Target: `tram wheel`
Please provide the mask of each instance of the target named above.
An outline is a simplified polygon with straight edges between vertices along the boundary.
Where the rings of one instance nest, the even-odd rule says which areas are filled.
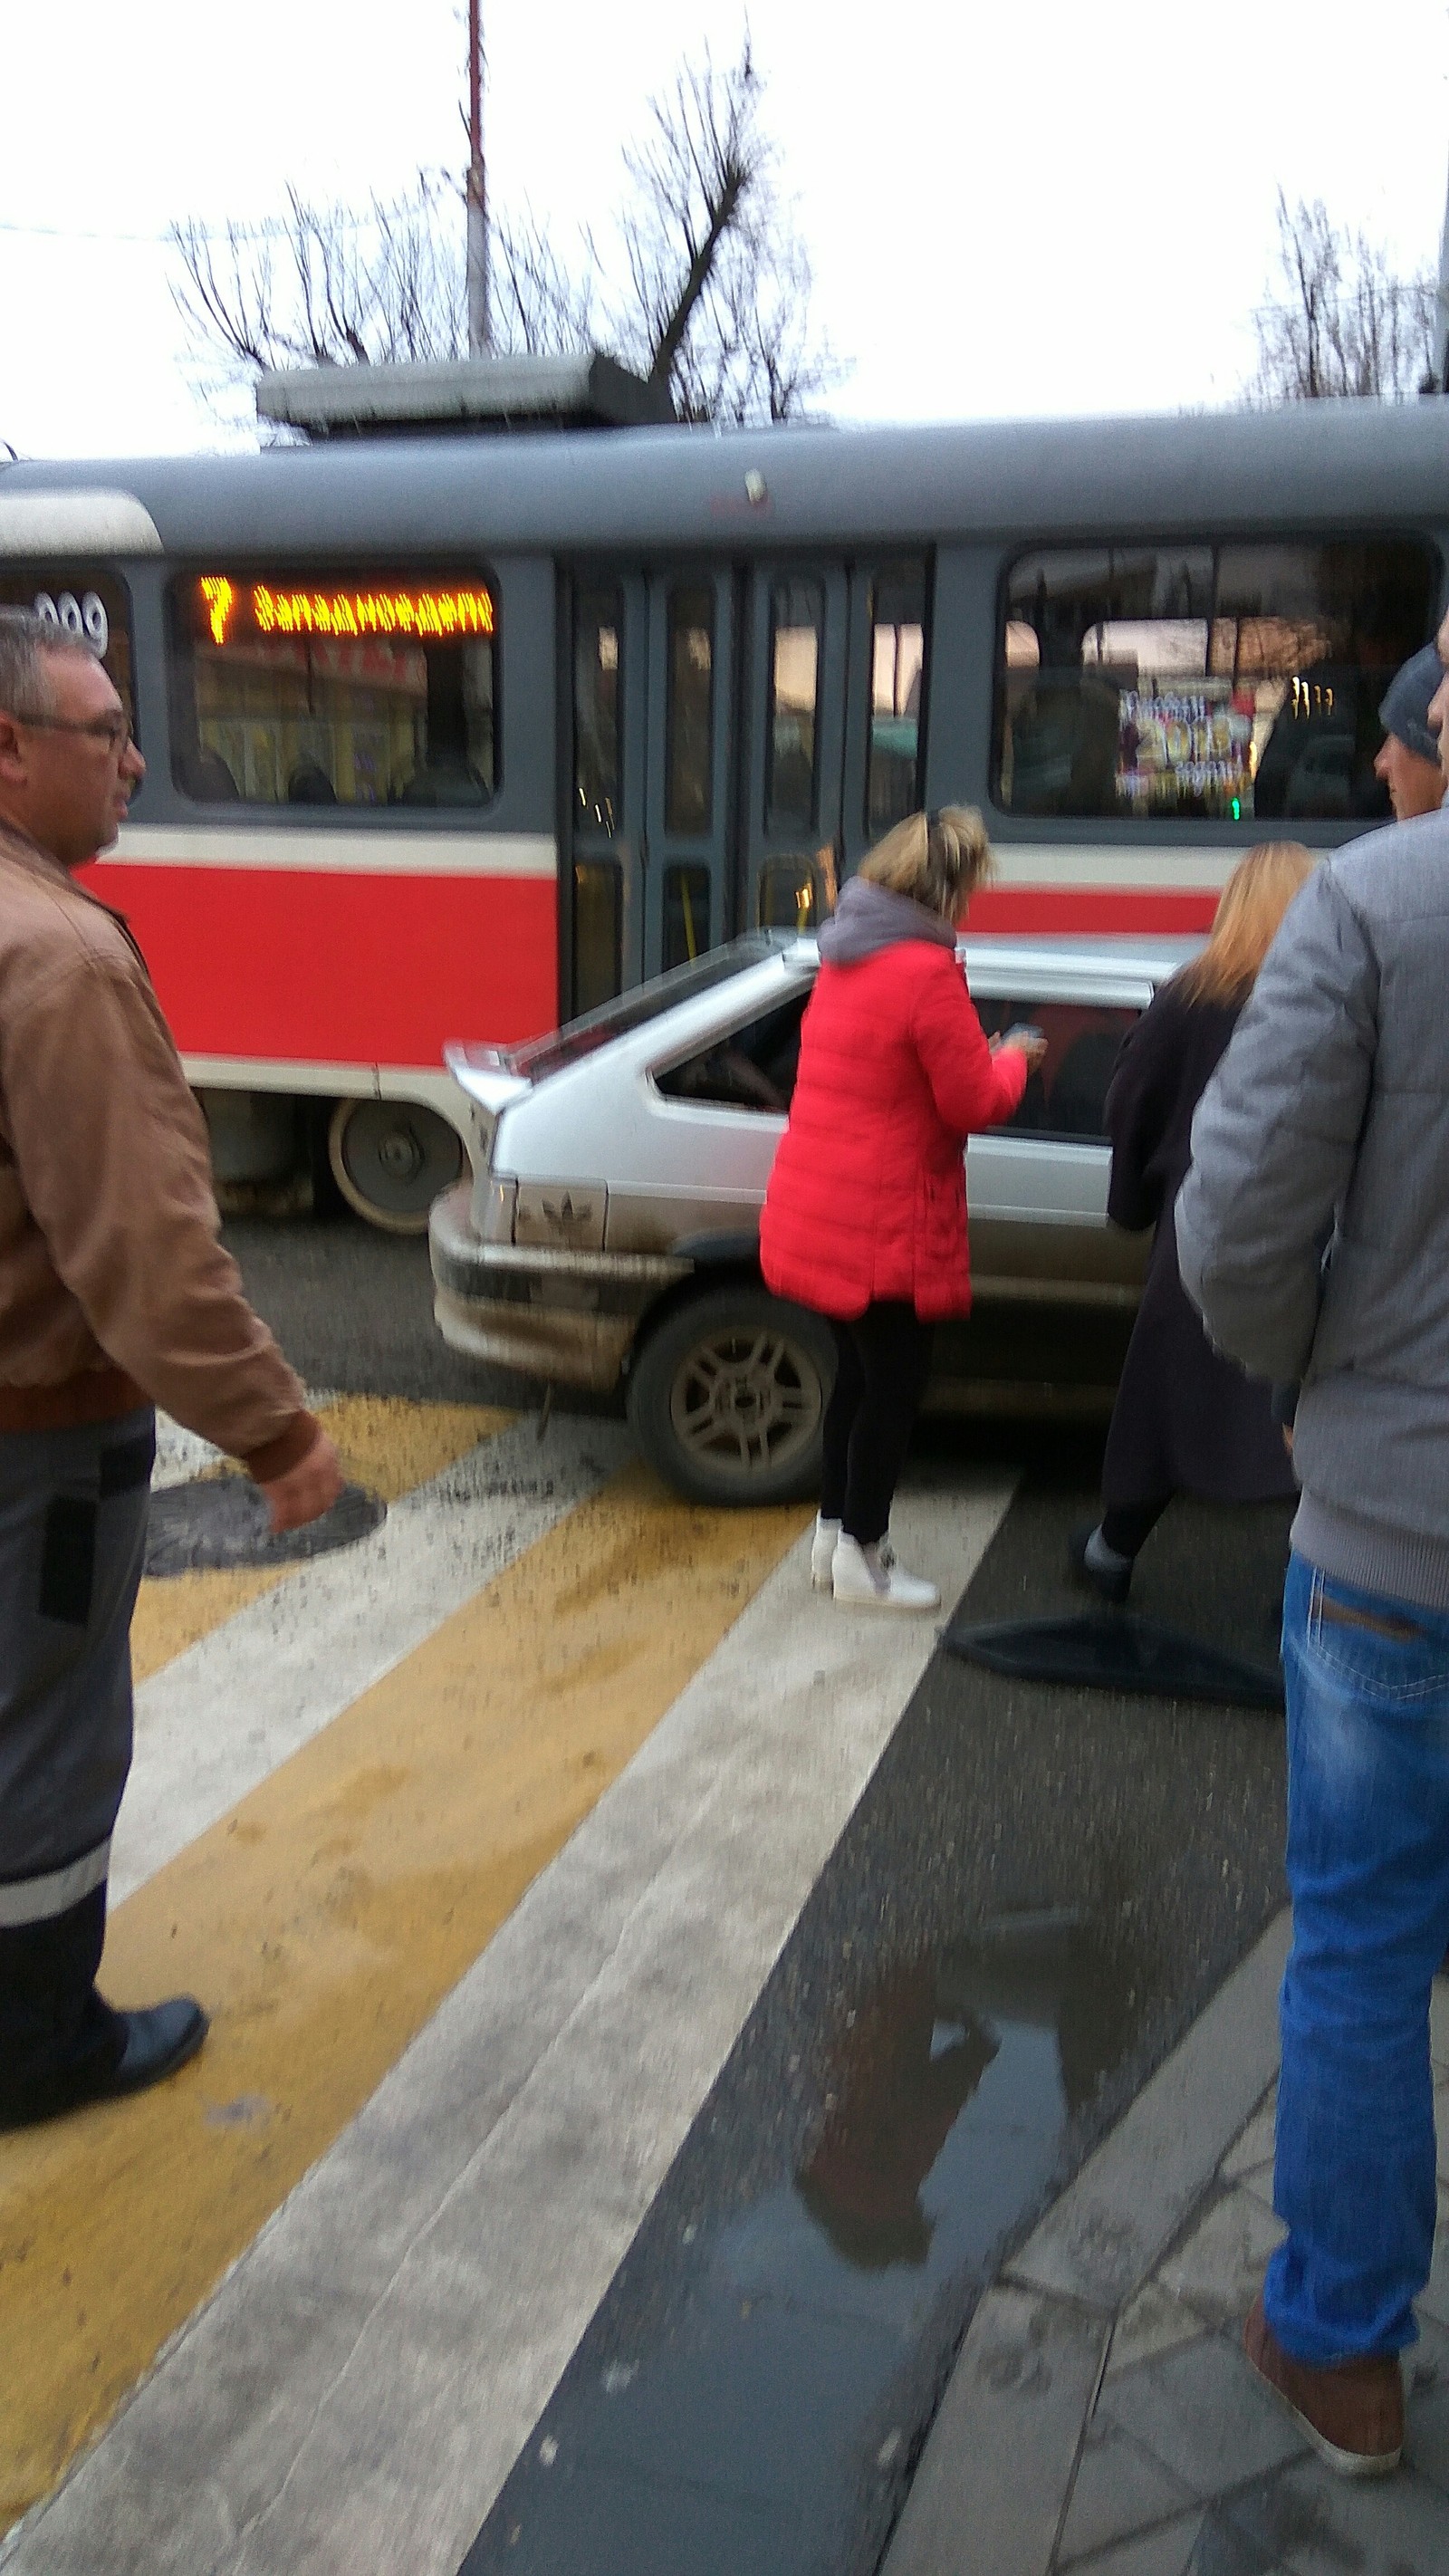
[[[339,1190],[349,1206],[370,1224],[397,1235],[425,1234],[432,1201],[461,1177],[465,1166],[464,1146],[453,1127],[437,1112],[407,1100],[341,1099],[332,1113],[328,1131],[328,1162]]]

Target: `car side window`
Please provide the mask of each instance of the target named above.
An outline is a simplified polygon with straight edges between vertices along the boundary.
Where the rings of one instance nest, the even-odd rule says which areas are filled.
[[[709,1104],[776,1116],[788,1114],[798,1066],[801,1022],[809,993],[808,988],[740,1028],[713,1038],[706,1047],[657,1076],[657,1089],[666,1097],[694,1104]]]
[[[1131,1008],[1045,1001],[1026,996],[1001,999],[974,996],[978,1015],[988,1039],[1024,1022],[1040,1028],[1048,1044],[1045,1059],[1029,1078],[1025,1094],[1007,1127],[1048,1140],[1106,1142],[1105,1098],[1121,1045],[1140,1015]]]

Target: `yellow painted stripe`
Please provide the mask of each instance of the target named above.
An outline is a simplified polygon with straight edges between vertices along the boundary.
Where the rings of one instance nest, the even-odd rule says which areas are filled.
[[[517,1417],[493,1407],[439,1404],[364,1396],[344,1396],[318,1409],[338,1447],[347,1475],[393,1503],[455,1463],[481,1441],[497,1434]],[[133,1677],[140,1684],[243,1608],[298,1572],[295,1564],[261,1568],[204,1569],[142,1584],[131,1629]]]
[[[132,1678],[138,1686],[233,1615],[285,1579],[294,1567],[198,1570],[142,1583],[131,1623]]]
[[[481,1441],[503,1431],[517,1418],[513,1412],[493,1407],[422,1402],[365,1395],[338,1396],[318,1410],[339,1450],[346,1473],[392,1504],[456,1462]]]
[[[683,1507],[636,1465],[575,1511],[116,1912],[109,1935],[104,1984],[122,2004],[190,1987],[215,2014],[204,2055],[168,2087],[0,2143],[0,2354],[26,2356],[0,2425],[0,2519],[39,2498],[357,2109],[713,1649],[805,1524],[803,1511],[712,1514]]]

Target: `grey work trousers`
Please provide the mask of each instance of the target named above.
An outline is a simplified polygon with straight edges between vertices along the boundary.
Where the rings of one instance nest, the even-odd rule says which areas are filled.
[[[148,1407],[116,1421],[42,1433],[0,1434],[0,2116],[17,2116],[107,2056],[118,2062],[123,2026],[94,1992],[104,1933],[110,1840],[131,1760],[132,1706],[129,1628],[143,1566],[155,1421]]]

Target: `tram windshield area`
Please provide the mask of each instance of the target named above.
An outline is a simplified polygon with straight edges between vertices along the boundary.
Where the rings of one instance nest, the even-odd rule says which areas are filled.
[[[1126,819],[1374,820],[1388,811],[1372,765],[1383,734],[1377,709],[1393,672],[1432,634],[1440,568],[1435,550],[1420,540],[1400,538],[1292,545],[1199,544],[1041,551],[1020,558],[1008,573],[997,672],[997,792],[1003,809],[1026,815]]]
[[[447,577],[362,574],[294,576],[283,571],[266,578],[218,573],[189,577],[172,585],[170,630],[173,766],[177,786],[196,801],[258,805],[479,807],[496,791],[497,614],[492,588],[476,574]]]

